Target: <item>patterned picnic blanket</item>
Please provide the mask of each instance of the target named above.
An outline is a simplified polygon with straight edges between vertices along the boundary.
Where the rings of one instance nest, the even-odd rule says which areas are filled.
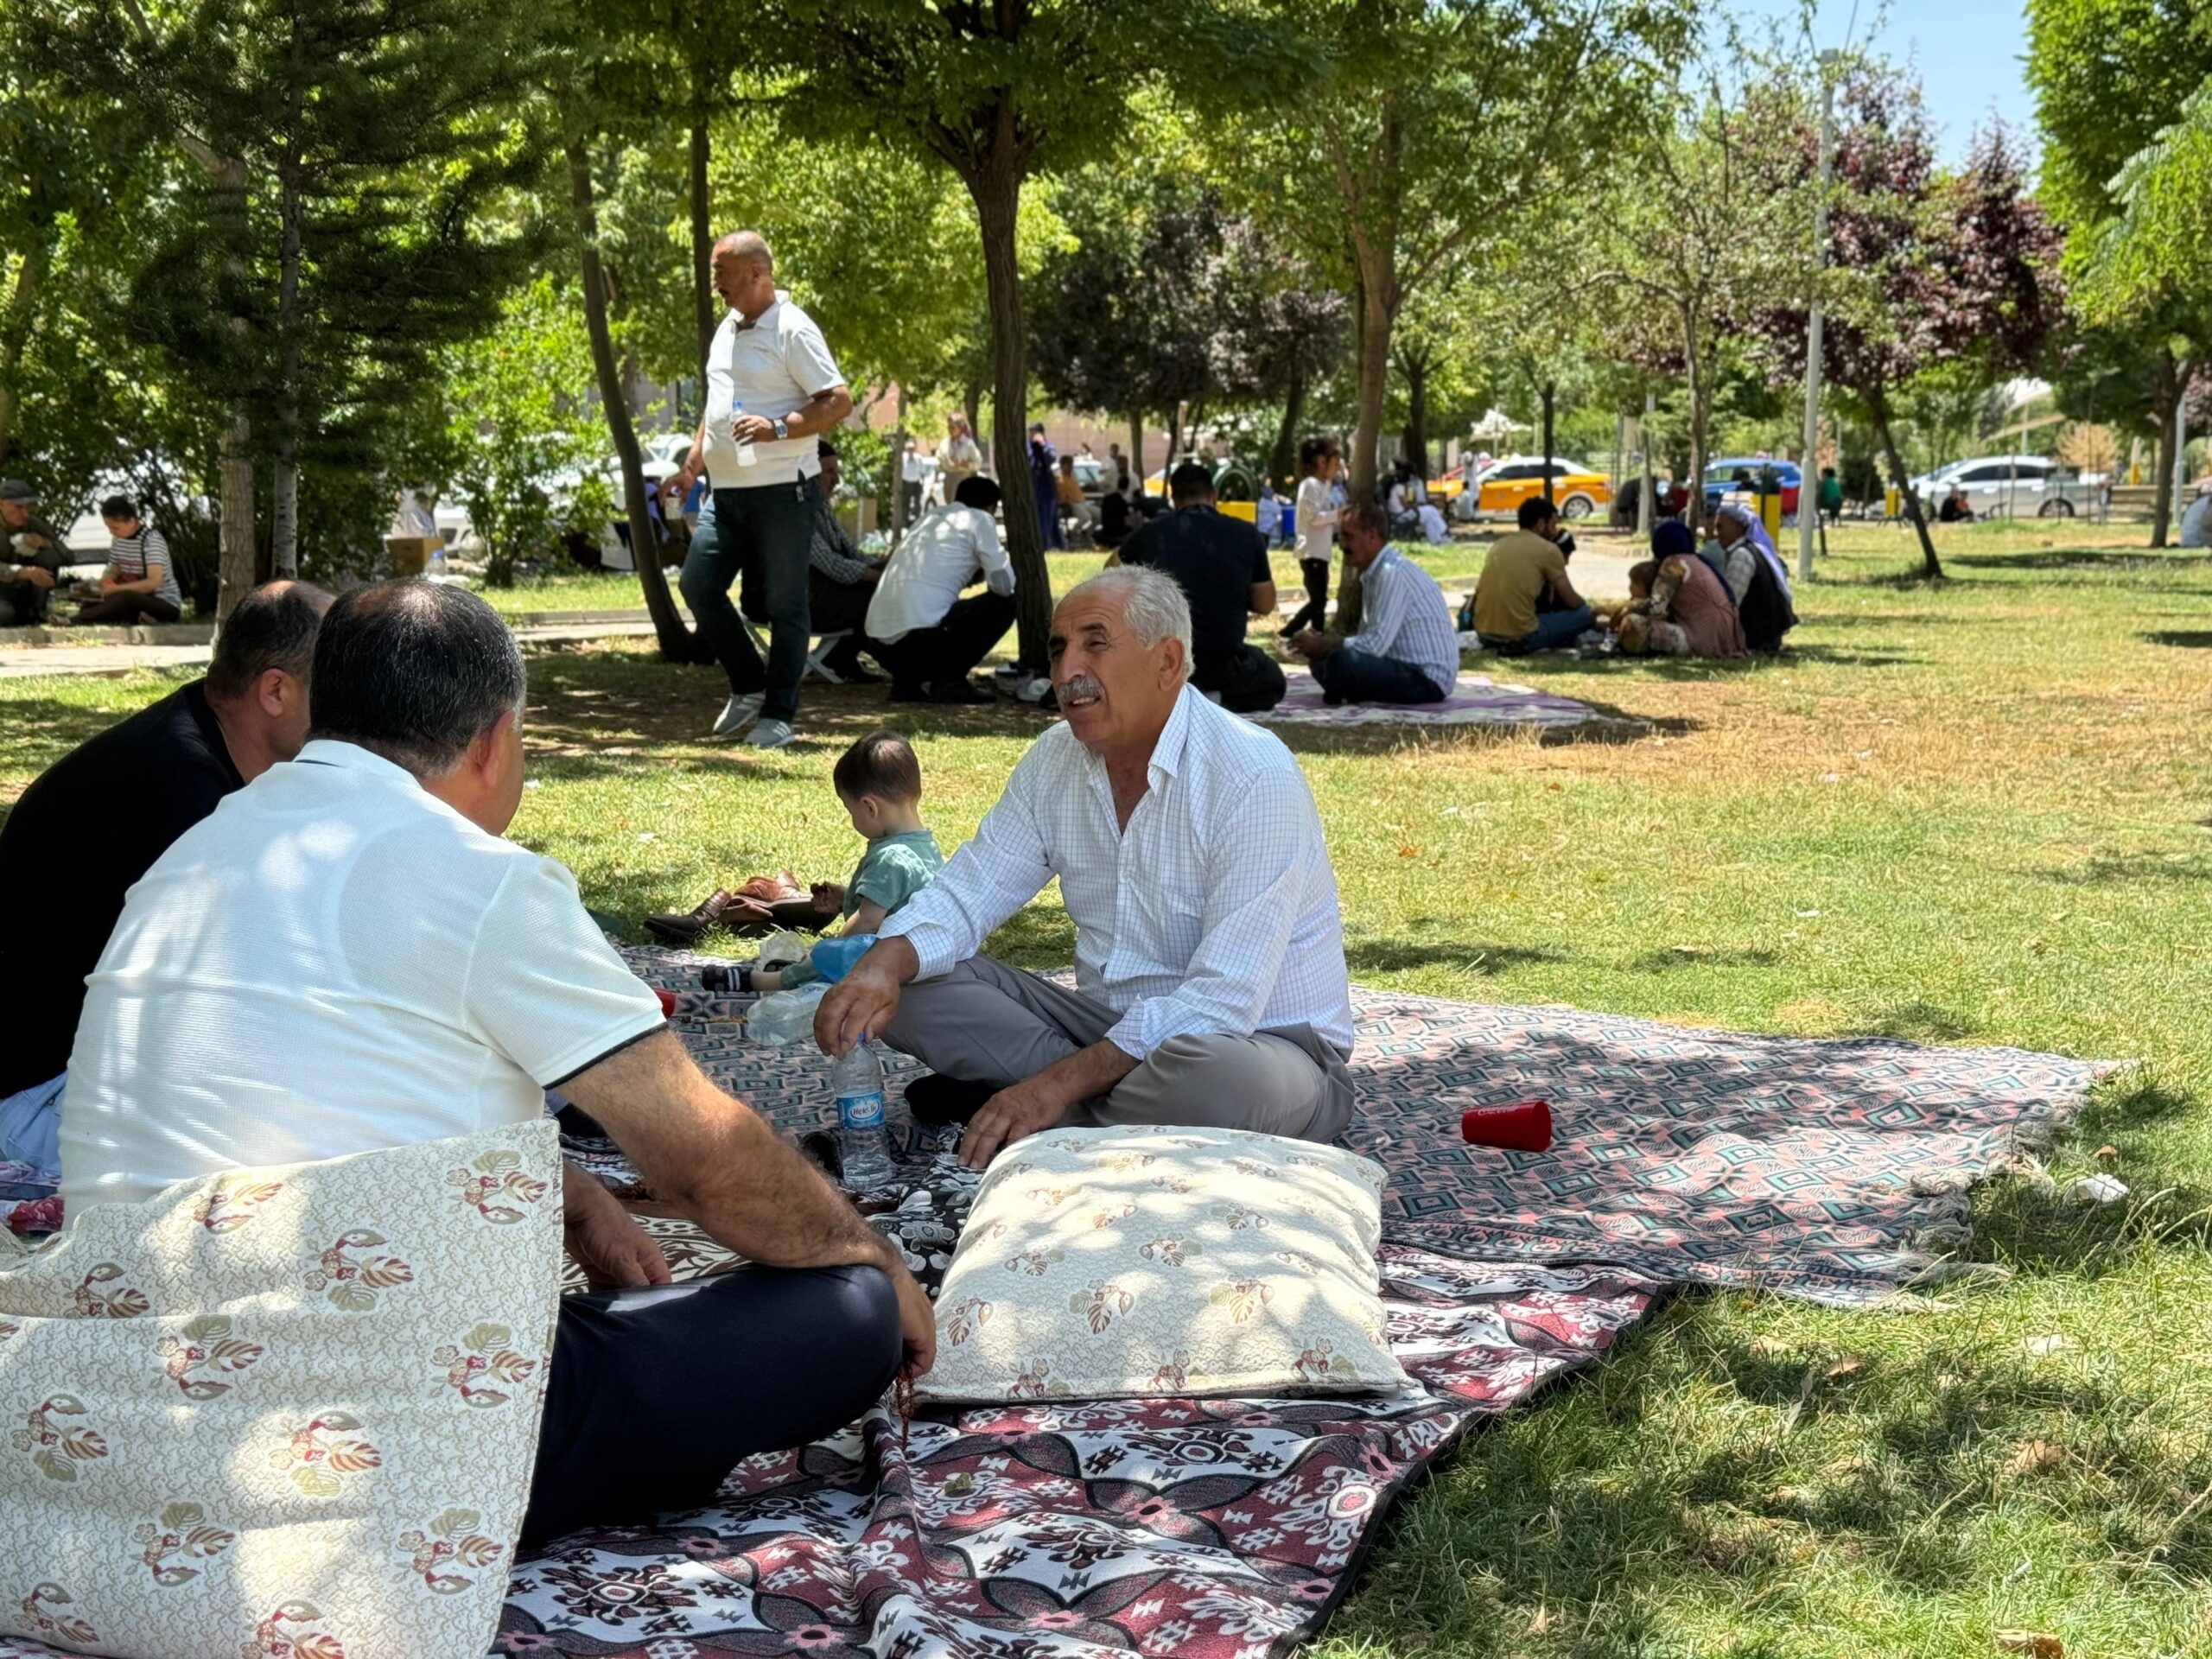
[[[1356,987],[1357,1111],[1344,1144],[1386,1165],[1385,1237],[1421,1249],[1483,1261],[1599,1262],[1656,1281],[1756,1287],[1841,1306],[1873,1304],[1927,1273],[1966,1233],[1968,1186],[2010,1166],[2075,1108],[2105,1065],[2015,1050],[1924,1048],[1890,1039],[1799,1039],[1701,1030],[1570,1009],[1474,1004]],[[826,1065],[809,1047],[765,1048],[744,1039],[741,1003],[700,993],[696,965],[711,959],[644,947],[625,951],[642,976],[679,995],[688,1044],[709,1071],[787,1129],[835,1127]],[[1551,1151],[1531,1155],[1465,1145],[1457,1132],[1463,1109],[1534,1098],[1550,1101],[1557,1130]],[[918,1068],[889,1054],[893,1100]],[[908,1145],[914,1128],[894,1107],[893,1135]]]
[[[1272,710],[1247,716],[1257,721],[1335,727],[1385,724],[1446,726],[1483,724],[1557,728],[1572,727],[1599,717],[1587,704],[1522,685],[1496,683],[1484,675],[1462,671],[1450,696],[1440,703],[1401,706],[1348,704],[1336,709],[1326,706],[1320,686],[1307,670],[1294,666],[1287,668],[1287,690],[1284,699]]]
[[[1389,1166],[1382,1269],[1392,1343],[1418,1387],[1398,1398],[1053,1402],[925,1412],[906,1431],[882,1409],[839,1437],[741,1465],[712,1508],[646,1527],[579,1533],[518,1565],[495,1652],[590,1655],[601,1659],[719,1659],[735,1655],[1177,1655],[1179,1659],[1274,1659],[1313,1631],[1346,1591],[1377,1522],[1400,1491],[1471,1425],[1604,1354],[1675,1280],[1752,1286],[1847,1306],[1878,1301],[1929,1266],[1929,1244],[1963,1236],[1967,1184],[2005,1167],[2076,1104],[2101,1067],[2015,1051],[1924,1050],[1887,1040],[1802,1041],[1690,1030],[1624,1018],[1358,991],[1360,1119],[1348,1142]],[[734,1002],[697,991],[696,957],[647,948],[626,952],[643,976],[680,995],[679,1028],[702,1065],[788,1130],[834,1122],[825,1066],[810,1051],[747,1043]],[[954,1173],[941,1136],[894,1116],[893,1136],[912,1184],[897,1213],[878,1218],[927,1283],[943,1272],[973,1179]],[[1463,1108],[1535,1097],[1552,1102],[1559,1137],[1541,1156],[1464,1146],[1455,1131]],[[681,1274],[714,1270],[727,1255],[683,1224],[653,1221]],[[581,1141],[570,1150],[619,1182],[632,1174],[610,1145]],[[45,1655],[35,1644],[0,1642],[0,1659]],[[889,1085],[894,1100],[912,1067],[898,1062]]]

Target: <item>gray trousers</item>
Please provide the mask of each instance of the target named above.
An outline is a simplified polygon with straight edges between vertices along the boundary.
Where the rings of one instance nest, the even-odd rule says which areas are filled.
[[[1324,1142],[1334,1140],[1350,1122],[1354,1095],[1345,1058],[1303,1023],[1252,1033],[1179,1035],[1165,1041],[1107,1095],[1077,1104],[1063,1121],[1063,1127],[1160,1124],[1240,1129]],[[942,977],[910,983],[882,1037],[893,1046],[943,1075],[1001,1088],[1026,1079],[1102,1039],[1122,1017],[1102,1003],[980,955],[957,964]]]

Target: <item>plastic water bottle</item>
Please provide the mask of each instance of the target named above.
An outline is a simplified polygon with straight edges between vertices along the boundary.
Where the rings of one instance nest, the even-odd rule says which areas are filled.
[[[845,1185],[861,1192],[874,1192],[889,1184],[892,1174],[886,1134],[883,1069],[879,1057],[864,1039],[832,1064],[832,1084],[838,1110],[840,1154]]]
[[[741,404],[733,402],[729,413],[729,434],[736,447],[736,462],[741,467],[754,466],[757,459],[754,447],[750,442],[737,440],[735,435],[735,424],[743,416],[744,411]]]
[[[427,574],[431,581],[444,582],[448,575],[445,546],[442,538],[432,550],[429,562]]]

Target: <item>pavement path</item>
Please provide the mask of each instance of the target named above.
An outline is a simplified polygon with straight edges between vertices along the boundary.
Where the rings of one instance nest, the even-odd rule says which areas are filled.
[[[165,637],[132,642],[124,630],[102,631],[118,636],[94,645],[60,639],[50,644],[13,645],[0,643],[0,679],[62,675],[119,676],[137,670],[198,666],[209,661],[213,647],[205,640],[178,640],[203,630],[181,627],[133,632]],[[518,639],[527,643],[562,643],[607,638],[652,636],[653,626],[642,611],[536,612],[511,619]],[[1584,595],[1624,601],[1628,592],[1628,571],[1638,556],[1605,546],[1585,546],[1574,555],[1570,573]],[[1454,600],[1471,584],[1463,578],[1445,582],[1446,594]],[[1302,593],[1285,595],[1285,612],[1303,602]]]
[[[54,676],[120,676],[137,670],[201,666],[212,658],[212,644],[119,643],[116,644],[0,646],[0,679]],[[526,643],[562,643],[613,637],[651,636],[654,629],[641,611],[633,616],[619,613],[579,613],[583,620],[569,621],[552,613],[531,625],[516,627],[517,637]]]

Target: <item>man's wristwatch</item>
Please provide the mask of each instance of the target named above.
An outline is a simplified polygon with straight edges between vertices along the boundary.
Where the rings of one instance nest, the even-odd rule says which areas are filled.
[[[782,418],[771,418],[770,424],[776,440],[785,440],[790,436],[788,420]]]

